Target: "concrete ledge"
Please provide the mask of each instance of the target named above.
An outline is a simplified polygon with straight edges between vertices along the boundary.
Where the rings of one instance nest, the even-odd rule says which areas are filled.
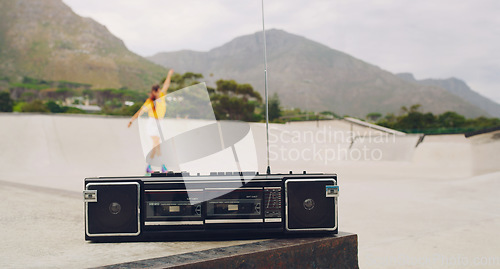
[[[272,239],[260,242],[229,247],[218,248],[202,251],[164,257],[114,265],[99,268],[217,268],[358,268],[357,235],[341,232],[337,235],[333,235],[317,237],[299,237]]]

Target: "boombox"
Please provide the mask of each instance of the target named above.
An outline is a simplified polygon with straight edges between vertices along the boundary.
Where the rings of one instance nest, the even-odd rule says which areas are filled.
[[[93,241],[110,241],[167,240],[180,237],[189,237],[256,234],[338,233],[338,197],[339,191],[336,174],[273,174],[263,174],[248,172],[211,173],[210,175],[192,175],[184,173],[154,173],[150,176],[136,177],[108,177],[86,178],[84,194],[85,208],[85,239]]]

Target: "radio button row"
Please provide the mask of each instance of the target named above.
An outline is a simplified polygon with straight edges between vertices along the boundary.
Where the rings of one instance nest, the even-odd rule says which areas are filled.
[[[281,217],[277,217],[279,218],[266,218],[265,217],[264,222],[268,223],[271,222],[280,222],[282,221]]]

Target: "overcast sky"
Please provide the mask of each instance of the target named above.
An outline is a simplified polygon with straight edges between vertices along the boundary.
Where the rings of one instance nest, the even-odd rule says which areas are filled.
[[[500,103],[500,0],[422,0],[418,1],[412,0],[266,0],[265,5],[266,29],[276,28],[314,40],[394,73],[411,72],[417,79],[457,77],[464,80],[476,91]],[[261,0],[187,0],[181,1],[161,0],[64,0],[79,15],[92,18],[107,27],[113,34],[122,39],[130,50],[143,56],[150,56],[156,53],[186,49],[204,51],[217,47],[239,36],[253,33],[262,29]]]

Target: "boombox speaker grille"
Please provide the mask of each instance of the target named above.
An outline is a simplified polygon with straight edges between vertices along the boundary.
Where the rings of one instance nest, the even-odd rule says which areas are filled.
[[[86,202],[86,233],[90,236],[134,236],[140,234],[140,219],[139,206],[140,202],[139,197],[140,185],[136,182],[125,182],[121,183],[90,183],[86,185],[86,191],[96,191],[96,201]]]
[[[326,187],[335,184],[333,180],[323,179],[324,180],[312,179],[291,179],[285,181],[287,220],[286,227],[288,231],[327,230],[336,230],[335,205],[335,198],[326,196]]]

